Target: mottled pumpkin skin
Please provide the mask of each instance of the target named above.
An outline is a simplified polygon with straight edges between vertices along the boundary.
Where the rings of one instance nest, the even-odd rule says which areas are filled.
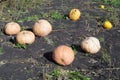
[[[42,20],[38,20],[37,23],[36,21],[33,27],[33,32],[36,34],[34,35],[41,36],[47,36],[52,30],[52,26],[51,25],[47,20],[41,19]]]
[[[14,35],[20,32],[21,28],[19,24],[15,22],[10,22],[6,24],[5,27],[5,33],[8,35]]]
[[[80,13],[79,9],[72,9],[69,13],[69,18],[74,21],[75,21],[79,19],[81,15],[81,11]]]
[[[81,44],[81,48],[86,52],[93,54],[97,53],[100,49],[101,48],[100,43],[98,39],[94,37],[88,37],[82,41]]]
[[[74,55],[74,51],[69,47],[64,45],[61,45],[56,48],[55,49],[52,55],[53,60],[60,65],[61,65],[65,66],[71,64],[73,61],[75,57]]]
[[[17,43],[22,44],[31,44],[35,41],[35,37],[34,33],[30,31],[24,31],[26,30],[20,32],[16,35],[16,39]]]

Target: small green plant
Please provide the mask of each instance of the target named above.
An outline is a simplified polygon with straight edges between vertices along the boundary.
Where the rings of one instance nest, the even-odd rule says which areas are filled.
[[[102,59],[106,62],[109,62],[110,64],[111,60],[110,55],[108,55],[107,50],[102,48],[101,51],[102,55]]]
[[[26,46],[26,44],[21,44],[17,43],[13,46],[16,48],[24,49],[28,48]]]
[[[36,15],[33,15],[28,17],[22,18],[20,18],[16,21],[20,22],[29,21],[34,21],[38,20],[40,16]]]
[[[105,3],[116,6],[120,6],[120,0],[103,0]]]
[[[66,17],[57,11],[51,11],[48,13],[42,12],[40,13],[42,14],[38,15],[27,16],[23,18],[20,18],[16,21],[18,22],[31,21],[35,21],[40,19],[41,18],[47,18],[58,19],[62,19]]]
[[[49,77],[46,79],[44,80],[92,80],[88,77],[84,76],[78,71],[67,70],[59,69],[54,69],[49,75],[48,73]]]
[[[78,51],[77,50],[77,46],[72,44],[71,47],[75,54],[76,55]]]
[[[62,75],[61,71],[58,69],[53,70],[50,74],[51,76],[58,77]]]
[[[4,54],[3,53],[3,48],[0,47],[0,55]]]
[[[120,6],[120,0],[92,0],[98,2],[102,4],[107,4],[115,6]]]
[[[44,38],[47,43],[47,44],[54,45],[55,45],[55,41],[54,43],[53,40],[48,37],[44,37]]]
[[[54,19],[62,19],[66,17],[57,11],[51,11],[50,13],[50,17]]]
[[[26,29],[25,28],[23,25],[21,28],[22,31]]]
[[[1,21],[5,20],[7,22],[12,20],[13,21],[17,21],[20,17],[22,15],[30,12],[31,10],[36,9],[37,10],[40,5],[41,7],[41,3],[46,3],[50,1],[44,0],[5,0],[1,2],[0,5],[1,5],[0,10],[0,20],[3,20]],[[34,17],[36,20],[35,16],[33,17],[28,17],[27,21],[28,20],[31,20],[32,18],[32,21]],[[19,23],[21,21],[24,22],[21,20],[25,20],[24,19],[20,20],[19,19]]]
[[[68,76],[69,76],[68,80],[89,80],[91,79],[87,77],[82,75],[83,74],[79,74],[81,73],[77,71],[68,71]]]

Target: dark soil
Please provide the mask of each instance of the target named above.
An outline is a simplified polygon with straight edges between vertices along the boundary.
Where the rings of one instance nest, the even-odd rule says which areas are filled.
[[[7,22],[5,21],[0,21],[0,30],[1,28],[0,37],[0,46],[2,50],[1,49],[0,56],[0,80],[45,80],[45,76],[44,75],[55,68],[59,67],[65,69],[80,71],[83,74],[91,78],[91,80],[120,80],[120,24],[120,10],[116,7],[113,8],[116,10],[118,15],[112,20],[112,22],[115,22],[113,28],[109,30],[104,29],[101,25],[102,24],[100,19],[106,16],[112,17],[113,16],[109,16],[109,12],[99,9],[100,4],[96,2],[93,2],[90,0],[49,0],[49,3],[44,3],[44,2],[36,9],[29,10],[29,13],[23,14],[18,18],[20,19],[34,15],[38,15],[42,13],[48,13],[53,10],[55,10],[64,15],[68,15],[69,11],[73,8],[79,8],[82,13],[80,19],[76,21],[72,21],[67,17],[66,19],[62,18],[58,19],[54,19],[50,17],[41,17],[38,19],[46,19],[52,24],[53,28],[53,30],[48,36],[44,37],[37,37],[36,35],[36,39],[34,43],[30,45],[29,46],[28,44],[26,49],[22,49],[16,48],[13,46],[15,45],[13,36],[9,36],[4,33],[4,27]],[[74,46],[77,51],[75,59],[73,63],[67,66],[60,66],[53,61],[51,57],[53,49],[62,44],[70,46]],[[90,37],[88,36],[93,36],[98,38],[100,41],[101,45],[101,49],[97,54],[93,55],[84,52],[80,47],[80,42],[86,37]],[[31,28],[35,21],[30,20],[32,21],[25,20],[24,22],[19,22],[20,26],[25,26],[26,29]],[[106,5],[106,7],[111,7],[111,5]],[[118,22],[117,22],[113,20],[118,20]]]

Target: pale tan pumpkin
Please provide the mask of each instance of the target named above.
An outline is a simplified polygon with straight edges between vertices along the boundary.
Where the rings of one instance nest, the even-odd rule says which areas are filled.
[[[74,21],[75,21],[79,19],[81,15],[81,13],[79,9],[72,9],[69,13],[69,18]]]
[[[33,32],[24,30],[24,31],[19,32],[16,36],[16,39],[17,43],[22,44],[32,44],[35,40],[35,36]]]
[[[20,32],[21,28],[19,24],[15,22],[10,22],[6,24],[5,27],[5,33],[8,35],[14,35]]]
[[[53,60],[60,65],[64,65],[64,66],[68,65],[72,63],[75,57],[74,55],[74,51],[69,47],[65,45],[61,45],[56,48],[55,49],[52,55]]]
[[[52,30],[52,26],[51,25],[47,20],[41,19],[42,20],[38,20],[37,23],[36,21],[33,27],[33,32],[36,34],[34,35],[41,36],[47,36]]]
[[[100,49],[101,48],[99,40],[95,37],[86,37],[86,39],[84,39],[81,43],[81,48],[86,52],[93,54],[97,53]]]

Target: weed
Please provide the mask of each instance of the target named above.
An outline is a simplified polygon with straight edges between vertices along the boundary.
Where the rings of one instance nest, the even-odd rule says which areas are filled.
[[[63,15],[59,12],[56,10],[51,10],[53,11],[49,11],[48,13],[43,12],[45,13],[42,12],[40,15],[40,17],[45,18],[51,18],[56,20],[57,19],[65,19],[65,15]]]
[[[68,76],[69,76],[68,80],[89,80],[91,79],[87,77],[82,75],[83,74],[79,74],[81,73],[77,71],[68,71]]]
[[[75,54],[76,55],[78,51],[77,48],[77,46],[73,45],[69,46],[71,47]]]
[[[58,77],[62,75],[61,71],[58,69],[53,70],[50,74],[51,76]]]
[[[103,2],[110,5],[119,6],[120,4],[120,0],[103,0]]]
[[[31,15],[33,16],[23,17],[25,18],[20,18],[17,20],[18,22],[31,21],[35,21],[39,19],[39,16],[37,15]]]
[[[54,80],[52,79],[59,80],[59,79],[62,80],[90,80],[90,78],[82,75],[79,71],[66,70],[60,69],[55,69],[49,74],[49,78],[45,79],[48,80]]]
[[[0,55],[4,54],[3,53],[3,48],[0,47]]]
[[[107,50],[102,48],[101,51],[102,55],[102,59],[106,62],[109,62],[110,64],[111,60],[110,55],[108,55]]]
[[[50,17],[53,19],[62,19],[66,17],[57,11],[51,11],[50,13]]]
[[[17,43],[13,46],[16,48],[24,49],[28,48],[26,46],[26,44],[21,44]]]
[[[23,25],[21,28],[22,31],[26,29],[25,28]]]
[[[51,11],[47,13],[43,12],[41,12],[40,15],[37,15],[27,16],[23,18],[20,18],[16,21],[20,22],[29,21],[35,21],[40,19],[41,18],[49,18],[56,19],[60,19],[64,18],[64,15],[62,15],[57,11]]]
[[[49,14],[44,12],[41,12],[40,15],[41,18],[48,18],[49,16]]]
[[[54,40],[49,39],[48,37],[44,37],[44,38],[47,43],[47,44],[54,45],[56,44],[52,41]]]
[[[120,0],[92,0],[103,4],[107,4],[115,6],[120,6]]]
[[[43,1],[41,1],[43,0],[19,0],[21,1],[17,0],[7,0],[7,1],[0,3],[1,6],[0,7],[1,11],[0,9],[0,16],[1,20],[3,20],[12,21],[10,20],[14,21],[18,20],[18,19],[22,14],[29,13],[30,10],[37,9],[38,5],[39,7]],[[28,17],[27,21],[28,20],[30,20],[34,18],[36,19],[36,17],[34,16],[32,17]],[[44,0],[45,3],[47,1],[45,0]]]

